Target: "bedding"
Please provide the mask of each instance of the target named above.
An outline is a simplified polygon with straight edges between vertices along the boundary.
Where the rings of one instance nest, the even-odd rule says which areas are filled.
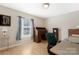
[[[79,43],[79,36],[70,36],[69,39],[69,41],[75,43]]]

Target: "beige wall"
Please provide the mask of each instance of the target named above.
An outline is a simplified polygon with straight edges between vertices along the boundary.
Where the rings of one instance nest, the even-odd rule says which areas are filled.
[[[44,19],[34,16],[28,14],[18,11],[11,9],[1,6],[0,7],[0,14],[7,15],[11,16],[11,26],[6,28],[8,28],[8,34],[10,39],[9,40],[9,44],[12,45],[16,43],[17,43],[16,40],[17,26],[17,18],[18,20],[17,16],[22,16],[27,18],[28,19],[32,19],[30,18],[34,19],[35,26],[34,24],[35,27],[38,26],[44,27]],[[3,27],[1,25],[0,27],[0,33],[2,36],[1,32]],[[26,39],[28,39],[27,37]]]
[[[51,31],[52,33],[52,28],[57,27],[60,29],[60,34],[59,32],[60,38],[60,40],[64,40],[64,39],[68,38],[68,29],[71,28],[77,28],[75,27],[79,25],[79,11],[75,11],[77,12],[74,12],[62,15],[57,16],[47,19],[46,24],[46,26],[50,33]]]
[[[78,24],[79,26],[79,11],[74,12],[66,14],[53,17],[50,18],[46,20],[38,17],[27,14],[22,12],[11,9],[1,6],[0,7],[0,14],[8,15],[11,16],[11,26],[6,28],[8,28],[8,34],[10,39],[9,40],[10,45],[13,45],[17,43],[16,39],[17,25],[17,18],[18,20],[17,16],[21,16],[25,17],[29,19],[32,19],[30,18],[34,19],[35,26],[34,24],[35,27],[39,26],[44,27],[46,26],[50,33],[51,31],[52,33],[52,28],[57,27],[59,28],[60,32],[59,31],[60,36],[60,40],[64,40],[64,39],[68,38],[68,29],[71,28],[75,28]],[[0,26],[0,35],[2,30],[2,28],[4,27]],[[27,37],[26,39],[28,39]],[[20,42],[21,42],[21,41],[20,40]]]

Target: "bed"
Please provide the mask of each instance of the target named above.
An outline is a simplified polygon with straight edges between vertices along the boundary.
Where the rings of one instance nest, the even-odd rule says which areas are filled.
[[[68,32],[69,39],[68,40],[64,40],[59,43],[55,46],[50,49],[51,52],[56,54],[59,55],[79,55],[79,29],[69,29]],[[76,45],[76,43],[77,43],[77,44]]]

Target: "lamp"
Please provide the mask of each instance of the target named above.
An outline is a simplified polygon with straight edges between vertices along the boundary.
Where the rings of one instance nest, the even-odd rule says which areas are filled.
[[[43,3],[43,8],[48,8],[50,4],[48,3]]]

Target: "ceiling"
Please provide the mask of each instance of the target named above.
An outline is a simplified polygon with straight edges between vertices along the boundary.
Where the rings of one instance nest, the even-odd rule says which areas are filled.
[[[0,3],[0,5],[14,9],[24,12],[29,14],[43,18],[49,18],[55,16],[60,15],[71,12],[78,11],[79,9],[79,4],[76,3],[72,4],[74,3],[50,3],[50,4],[49,8],[43,8],[42,5],[44,3],[25,3],[27,4],[23,3]]]

